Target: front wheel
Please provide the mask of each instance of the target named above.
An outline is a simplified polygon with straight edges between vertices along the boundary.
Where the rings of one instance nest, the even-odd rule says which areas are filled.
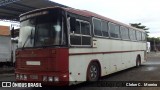
[[[89,66],[87,72],[87,80],[90,81],[97,81],[99,79],[100,75],[100,69],[98,63],[94,62],[92,62]]]

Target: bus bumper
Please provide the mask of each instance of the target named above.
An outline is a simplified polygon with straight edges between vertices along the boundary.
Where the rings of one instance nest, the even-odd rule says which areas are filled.
[[[15,75],[16,81],[19,82],[33,82],[42,83],[42,85],[49,86],[68,86],[69,84],[69,73],[67,72],[53,72],[49,71],[47,72],[45,71],[46,72],[38,71],[35,72],[35,71],[30,72],[32,71],[27,71],[21,70],[23,71],[19,70],[16,70]]]

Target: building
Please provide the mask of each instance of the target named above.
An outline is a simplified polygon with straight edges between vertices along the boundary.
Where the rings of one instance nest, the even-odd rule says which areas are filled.
[[[12,63],[10,62],[13,62],[11,58],[11,54],[12,56],[11,51],[12,51],[11,46],[12,46],[11,43],[10,31],[10,27],[8,26],[0,26],[0,66],[4,65],[4,64],[8,65]]]

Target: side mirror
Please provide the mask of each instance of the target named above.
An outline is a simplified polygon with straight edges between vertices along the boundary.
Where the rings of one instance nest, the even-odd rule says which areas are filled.
[[[70,20],[70,27],[71,31],[76,31],[76,18],[75,17],[71,17]]]
[[[11,37],[14,38],[15,37],[14,32],[14,27],[12,27],[11,32]]]

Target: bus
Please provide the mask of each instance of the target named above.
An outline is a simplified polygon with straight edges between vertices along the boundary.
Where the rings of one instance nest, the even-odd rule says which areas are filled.
[[[146,33],[144,30],[138,29],[105,17],[89,11],[76,9],[72,8],[52,7],[43,8],[34,10],[20,15],[20,28],[18,44],[18,48],[16,51],[16,64],[15,75],[16,81],[31,82],[41,82],[42,84],[53,85],[72,85],[80,83],[87,81],[97,81],[100,77],[104,76],[135,66],[139,66],[146,61]]]

